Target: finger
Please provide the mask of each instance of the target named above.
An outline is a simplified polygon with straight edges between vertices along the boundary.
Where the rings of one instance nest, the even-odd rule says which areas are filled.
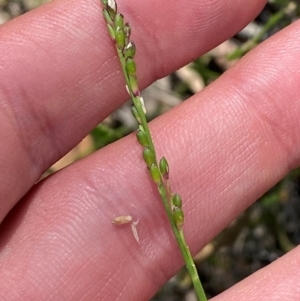
[[[96,300],[100,298],[115,300],[148,300],[154,293],[179,267],[182,263],[158,196],[146,173],[140,154],[140,149],[132,135],[109,146],[95,154],[50,177],[36,186],[21,207],[15,209],[3,225],[1,239],[0,300],[34,299],[41,300]],[[298,35],[300,23],[298,22],[272,38],[249,54],[217,81],[205,90],[151,124],[159,156],[166,155],[170,162],[172,188],[183,196],[186,219],[184,229],[192,250],[197,251],[257,198],[299,163],[299,63],[300,47]],[[136,243],[129,227],[118,228],[110,223],[115,216],[128,214],[140,220],[138,227],[141,244]]]
[[[75,145],[98,123],[124,101],[127,97],[119,66],[112,43],[109,39],[102,15],[99,1],[70,1],[54,1],[1,27],[0,36],[0,74],[1,78],[0,95],[0,111],[1,141],[6,141],[2,145],[0,153],[0,172],[6,175],[0,185],[1,200],[0,211],[0,222],[12,206],[16,203],[47,168]],[[232,35],[240,29],[258,13],[265,1],[261,0],[251,1],[244,10],[244,1],[221,1],[212,6],[210,0],[187,5],[183,2],[163,2],[135,1],[134,5],[125,0],[119,4],[121,10],[133,27],[133,36],[138,48],[137,57],[141,87],[181,66]]]
[[[299,300],[300,296],[299,287],[299,280],[300,274],[299,270],[300,258],[299,247],[298,247],[274,262],[265,268],[257,272],[218,296],[211,301],[232,300],[246,301],[259,300],[263,301],[276,300],[286,301],[295,300]]]

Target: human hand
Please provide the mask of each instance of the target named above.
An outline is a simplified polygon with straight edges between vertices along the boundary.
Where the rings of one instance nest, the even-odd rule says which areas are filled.
[[[2,175],[0,216],[3,220],[0,233],[0,300],[148,300],[167,279],[183,264],[160,200],[146,173],[139,146],[133,134],[70,166],[35,185],[43,172],[75,145],[97,124],[128,98],[120,72],[119,65],[102,17],[100,1],[54,1],[0,27],[0,113],[1,133],[0,170]],[[298,164],[299,158],[299,93],[298,32],[299,21],[273,37],[250,53],[212,85],[150,124],[159,156],[166,155],[171,166],[171,186],[183,196],[186,219],[184,229],[193,253],[198,251],[242,211]],[[142,87],[182,66],[231,36],[243,27],[261,10],[266,1],[220,1],[212,5],[211,0],[191,3],[166,1],[135,1],[134,5],[125,0],[118,4],[133,28],[132,35],[138,50],[136,57],[140,82]],[[299,256],[296,249],[213,300],[295,300],[300,297],[297,289]],[[140,220],[138,227],[141,243],[136,243],[129,228],[120,229],[111,224],[112,217],[129,213]]]

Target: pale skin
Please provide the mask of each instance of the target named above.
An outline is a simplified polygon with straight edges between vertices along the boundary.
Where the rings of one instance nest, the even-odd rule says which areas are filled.
[[[183,264],[160,200],[145,170],[140,148],[133,135],[107,147],[34,186],[44,171],[74,146],[99,122],[126,100],[127,96],[117,59],[102,17],[100,1],[55,1],[0,27],[0,137],[1,141],[0,156],[0,220],[5,219],[0,229],[0,301],[21,300],[149,300],[162,284],[176,272]],[[217,81],[181,105],[150,124],[159,156],[166,155],[171,168],[170,183],[183,199],[186,220],[184,228],[192,252],[196,253],[240,213],[300,162],[300,84],[300,44],[299,37],[300,23],[298,22],[279,33],[248,55]],[[236,33],[257,15],[267,1],[255,0],[209,1],[155,1],[137,1],[119,0],[120,9],[133,28],[133,37],[138,49],[136,57],[141,88],[179,68]],[[219,301],[250,300],[299,300],[300,252],[297,247],[277,261],[212,300]],[[141,219],[138,227],[140,244],[135,243],[130,227],[117,227],[111,223],[114,217],[132,212],[133,204],[135,217]]]

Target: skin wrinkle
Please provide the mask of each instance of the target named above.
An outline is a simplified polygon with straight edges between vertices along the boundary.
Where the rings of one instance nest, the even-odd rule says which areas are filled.
[[[98,225],[98,215],[85,215],[90,212],[97,212],[101,210],[101,207],[96,203],[96,196],[94,202],[93,199],[84,197],[84,192],[80,195],[80,199],[77,195],[72,203],[69,202],[67,203],[68,207],[63,209],[67,209],[68,214],[64,214],[64,222],[66,217],[68,217],[70,221],[73,225],[73,228],[79,232],[81,237],[83,241],[89,231],[88,230],[82,231],[84,230],[81,225],[85,223],[85,228],[92,227]],[[110,228],[111,224],[111,218],[102,214],[101,219],[105,221],[106,228]],[[70,212],[73,214],[69,217]],[[54,224],[57,221],[53,220]],[[103,228],[104,231],[108,229]],[[89,216],[89,218],[86,217]]]
[[[29,282],[31,287],[32,287],[33,292],[35,291],[37,293],[33,293],[37,297],[40,296],[39,299],[46,297],[43,288],[46,285],[44,284],[45,280],[41,277],[40,277],[34,272],[34,268],[36,267],[38,262],[42,262],[46,260],[45,259],[41,254],[40,258],[30,257],[33,259],[38,259],[34,262],[32,262],[32,268],[28,266],[27,271],[28,271],[26,275],[24,275],[25,280],[28,279],[27,281]],[[49,268],[52,268],[50,274],[54,272],[58,267],[55,263],[51,263],[54,264]],[[59,281],[61,285],[65,284],[64,276],[63,275]],[[43,269],[43,264],[39,264],[39,268]],[[26,285],[25,287],[25,293],[26,291]],[[55,288],[54,290],[53,294],[54,292],[55,294]]]
[[[269,122],[269,118],[268,115],[270,115],[270,113],[262,111],[255,106],[255,104],[251,104],[251,102],[250,101],[247,105],[249,108],[249,105],[252,110],[253,108],[253,116],[258,116],[260,117],[254,119],[255,121],[260,123],[261,125],[260,127],[263,128],[265,138],[266,136],[266,141],[270,140],[268,137],[271,135],[272,138],[276,132],[275,130],[274,132],[274,127],[276,128],[282,124],[283,123],[273,123],[272,120],[276,120],[277,117],[278,120],[282,119],[275,116],[277,116],[282,114],[282,113],[279,109],[274,115],[275,117],[271,117],[271,122]],[[278,141],[279,138],[280,142],[284,140],[285,142],[283,143],[285,143],[289,140],[284,137],[283,137],[277,136],[279,137],[273,137]],[[289,149],[292,149],[287,146],[289,148],[283,147],[284,148],[287,154],[292,154],[291,153]],[[266,119],[269,126],[266,129]],[[282,130],[281,133],[285,133],[287,131]],[[247,95],[245,94],[244,98],[247,99]],[[267,115],[268,116],[264,118],[265,114],[269,114]],[[262,119],[260,116],[264,117],[262,121]],[[258,126],[254,123],[254,124],[257,128]],[[271,109],[273,111],[274,111],[272,107]],[[286,151],[287,148],[288,151]]]
[[[11,189],[16,191],[22,188],[22,184],[21,182],[18,188],[16,188],[8,176],[4,176],[1,180],[0,187],[0,192],[1,190],[0,197],[0,211],[7,208],[5,202],[2,200],[6,200],[9,197]],[[11,166],[12,161],[10,156],[8,158],[6,152],[8,148],[4,143],[2,143],[0,153],[0,170],[9,170],[12,175],[16,176],[16,175],[20,176],[24,175],[19,172],[18,167]],[[10,144],[13,148],[10,153],[11,156],[14,156],[18,151],[18,145],[16,137],[12,138],[9,134],[9,124],[4,124],[1,128],[1,133],[3,130],[2,138],[4,142],[10,140]],[[4,121],[4,119],[0,119]],[[1,216],[0,221],[1,223]]]
[[[10,99],[11,97],[10,89],[6,86],[2,84],[2,81],[0,81],[0,100],[1,116],[1,120],[8,120],[2,123],[6,124],[6,122],[8,127],[10,119],[14,116],[14,114],[9,101],[5,101],[6,99]]]
[[[260,128],[266,139],[267,142],[271,139],[268,137],[273,137],[273,141],[277,141],[277,147],[283,149],[290,157],[293,153],[294,145],[295,142],[293,138],[292,140],[286,138],[286,135],[288,126],[288,122],[283,122],[284,120],[277,116],[283,115],[284,110],[280,107],[279,103],[275,102],[275,97],[272,97],[273,101],[272,107],[268,106],[264,109],[261,105],[257,106],[257,103],[252,103],[251,101],[247,101],[247,107],[248,111],[253,117],[255,127]],[[244,99],[252,99],[249,97],[249,93],[253,88],[246,86],[251,84],[249,83],[243,88],[243,83],[240,83],[239,86],[244,93],[240,93]],[[259,95],[264,98],[267,100],[271,96],[267,95]],[[281,98],[277,100],[283,103]],[[257,81],[255,84],[253,80],[253,85],[257,85]],[[292,144],[288,145],[289,140]],[[274,148],[274,146],[271,147]]]
[[[97,268],[96,269],[95,261],[91,260],[94,258],[88,258],[88,261],[82,265],[78,266],[76,273],[72,272],[71,276],[76,280],[76,279],[80,279],[80,275],[83,273],[85,269],[90,270],[89,267],[90,266],[88,263],[92,264],[95,268],[96,270],[100,270]],[[89,291],[93,291],[95,290],[95,286],[93,283],[93,274],[91,273],[89,273],[85,283],[86,290],[86,294],[87,296]],[[81,285],[79,282],[77,285],[75,281],[74,286],[77,289],[75,289],[71,292],[73,292],[72,296],[72,300],[74,300],[74,298],[78,296],[77,288],[81,286]],[[110,279],[110,272],[109,272],[105,275],[107,279]]]
[[[53,58],[51,58],[51,61],[53,61]]]
[[[227,145],[230,140],[231,135],[227,131],[223,124],[226,124],[227,118],[218,115],[217,120],[207,119],[204,125],[201,123],[201,129],[197,132],[198,124],[201,120],[201,115],[196,115],[189,118],[178,118],[179,122],[177,120],[177,126],[183,129],[188,128],[193,128],[193,131],[184,131],[184,135],[180,134],[180,138],[173,142],[177,144],[176,149],[181,150],[179,149],[185,148],[190,158],[199,157],[199,152],[200,150],[205,153],[212,153],[211,146],[207,147],[206,141],[210,139],[216,140],[215,148],[220,150],[225,146],[219,143],[221,137],[227,134],[228,138],[225,145]],[[173,168],[171,169],[172,174],[179,174],[186,176],[193,171],[193,168],[198,169],[206,169],[206,162],[199,162],[198,166],[194,164],[186,171],[186,168],[180,165],[172,164]],[[193,182],[197,183],[201,183],[202,186],[206,185],[211,181],[206,176],[204,177],[200,170],[193,179]],[[214,166],[210,165],[208,169],[215,170],[219,169],[219,163],[214,159]],[[174,183],[175,186],[181,188],[180,181]],[[182,106],[177,109],[183,110],[183,116],[186,115]],[[173,145],[169,146],[164,149],[174,149]],[[190,100],[196,102],[196,96]],[[219,153],[215,153],[212,157],[217,157]],[[181,159],[185,160],[185,153]],[[193,140],[193,144],[189,142]],[[213,111],[213,108],[208,110]],[[192,126],[187,125],[192,123]]]
[[[43,170],[47,169],[48,162],[43,155],[36,151],[40,147],[35,147],[41,143],[47,144],[51,147],[51,152],[53,152],[53,157],[59,157],[60,154],[63,153],[59,144],[57,140],[52,139],[55,131],[57,130],[55,124],[55,120],[48,114],[46,104],[40,103],[39,106],[33,106],[30,101],[23,102],[22,111],[26,114],[19,115],[19,110],[15,111],[16,131],[15,131],[18,135],[20,143],[25,151],[26,155],[29,160],[31,164],[30,165],[35,168],[37,172]],[[29,96],[27,94],[26,89],[19,85],[20,93],[25,101],[29,99]],[[36,137],[37,138],[28,139],[29,133],[31,133],[32,137]],[[36,124],[39,126],[32,126]],[[41,142],[41,136],[43,141]]]
[[[28,145],[23,143],[22,141],[29,143],[34,140],[33,144],[39,144],[38,143],[38,139],[23,139],[23,135],[25,138],[29,132],[32,132],[32,128],[33,127],[29,126],[29,131],[22,121],[25,119],[22,115],[17,116],[18,112],[21,110],[14,108],[10,110],[13,112],[15,116],[14,120],[16,121],[16,132],[19,133],[25,132],[24,136],[23,134],[16,135],[20,137],[19,141],[24,145],[22,146],[33,164],[31,164],[32,167],[36,167],[40,170],[44,170],[45,164],[38,164],[38,159],[43,159],[44,156],[35,156],[35,153],[31,154],[30,150],[35,150],[36,148],[31,146],[32,144]],[[31,108],[25,111],[27,112],[26,117],[26,123],[28,123],[28,116],[32,115],[35,124],[40,124],[43,126],[37,130],[43,132],[42,136],[51,136],[51,129],[49,135],[47,135],[47,131],[52,128],[51,123],[53,124],[48,117],[45,119],[46,123],[44,126],[42,122],[35,122],[37,121],[41,121],[41,116],[45,117],[48,115],[38,113],[36,114],[31,114],[31,112],[35,113],[35,108],[33,105]],[[30,98],[27,94],[26,89],[23,89],[21,85],[19,89],[21,95],[24,100]],[[33,134],[33,137],[39,137],[41,133]],[[5,103],[12,105],[13,102],[8,101]],[[24,103],[30,104],[30,100]],[[51,144],[53,150],[53,141]],[[23,105],[23,110],[25,107]],[[47,110],[42,110],[45,112]]]
[[[256,119],[259,124],[261,124],[261,127],[265,133],[266,137],[270,135],[274,138],[273,141],[277,141],[277,147],[283,149],[286,153],[291,155],[293,154],[292,145],[293,144],[289,145],[288,146],[286,137],[284,137],[285,133],[285,131],[281,129],[281,124],[276,122],[277,117],[273,118],[270,116],[272,113],[268,114],[268,112],[262,112],[258,110],[255,109],[255,105],[251,107],[253,115],[256,116]],[[277,112],[274,114],[282,114],[280,108],[278,111],[278,105],[275,109],[276,104],[277,103],[273,102],[273,107]],[[274,122],[275,119],[275,124]]]
[[[9,93],[9,89],[3,85],[1,85],[1,89],[0,92],[2,92],[2,95],[6,95],[3,97],[3,101],[1,107],[2,108],[6,108],[5,111],[9,113],[11,125],[12,125],[18,130],[14,131],[14,137],[19,137],[18,141],[14,141],[17,145],[17,149],[21,148],[22,152],[24,150],[26,154],[30,155],[29,151],[27,150],[31,147],[25,143],[24,144],[22,140],[20,137],[20,133],[22,129],[22,127],[19,122],[20,120],[17,115],[17,114],[20,110],[20,108],[19,108],[15,110],[12,105],[12,101],[5,101],[5,99],[11,100],[14,97]],[[33,168],[36,167],[35,163],[34,165],[33,163]],[[33,159],[32,163],[36,162]],[[10,129],[8,132],[9,133]]]
[[[110,287],[114,286],[110,284],[113,282],[114,283],[118,282],[118,279],[115,279],[118,277],[115,277],[115,273],[112,273],[112,275],[110,279],[106,282],[105,283],[104,287],[100,290],[98,295],[99,295],[103,298],[105,299],[103,300],[109,300],[109,299],[111,295],[110,291],[112,290],[110,289],[106,289],[106,287]],[[96,297],[95,300],[97,300]]]
[[[65,37],[69,42],[69,39],[74,42],[79,39],[88,40],[92,40],[93,38],[90,33],[91,29],[92,31],[95,23],[104,22],[98,18],[97,13],[101,9],[100,4],[98,0],[88,2],[78,0],[80,1],[68,1],[71,5],[65,5],[60,1],[52,1],[55,2],[61,2],[63,5],[51,5],[51,10],[49,10],[50,14],[42,15],[45,19],[45,23],[40,20],[36,21],[38,27],[41,24],[46,24],[51,27],[53,23],[51,22],[52,18],[56,20],[55,25],[53,33],[66,33],[60,41],[66,42]],[[92,22],[85,22],[83,26],[78,26],[78,19],[86,20],[90,20]],[[81,7],[81,9],[75,10],[70,14],[69,6],[74,7]],[[101,36],[101,40],[105,39],[107,36],[104,31],[100,32]],[[62,25],[58,28],[62,30],[57,31],[57,23]],[[44,26],[41,26],[41,35],[44,31]]]
[[[116,270],[110,269],[101,274],[105,275],[104,276],[98,279],[105,284],[103,285],[99,291],[99,282],[92,284],[92,280],[91,283],[91,290],[95,292],[93,295],[95,294],[95,296],[101,295],[104,300],[109,300],[104,298],[107,298],[105,297],[110,295],[110,292],[115,286],[118,282],[118,273],[116,273]],[[91,296],[90,292],[87,292],[87,296]],[[106,287],[110,287],[110,289],[106,289]],[[90,298],[88,298],[84,300],[90,300]],[[99,300],[95,297],[94,299],[97,300]]]
[[[144,250],[147,246],[147,252],[144,251],[146,257],[149,261],[158,259],[157,258],[158,255],[161,261],[166,260],[165,256],[160,256],[163,254],[167,254],[168,250],[168,247],[170,243],[170,239],[175,239],[169,235],[168,231],[163,228],[161,229],[165,231],[165,235],[161,235],[157,233],[152,240],[157,246],[156,250],[151,249],[148,243],[145,245]],[[169,279],[174,275],[170,273],[161,266],[156,267],[152,265],[148,265],[144,264],[143,267],[144,268],[143,272],[145,275],[145,280],[148,286],[154,286],[159,288],[161,285],[161,279]],[[182,259],[180,255],[178,250],[177,252],[177,256],[173,259],[172,264],[177,263],[182,263]],[[141,273],[135,268],[136,272],[135,275]],[[150,282],[148,278],[148,273],[150,273],[150,278]],[[148,300],[146,296],[143,300]],[[164,236],[167,238],[168,239],[164,239]],[[146,263],[145,261],[142,262]]]
[[[62,235],[63,238],[65,235],[62,234],[61,232],[58,232],[60,236]],[[59,248],[59,249],[64,249],[65,250],[67,248],[63,247],[63,248]],[[72,219],[71,218],[69,218],[70,221],[72,221]],[[56,254],[57,252],[54,252]],[[75,273],[72,273],[72,275]],[[38,248],[35,248],[38,249]],[[52,245],[53,245],[53,244]],[[59,253],[59,252],[58,253]],[[57,257],[57,256],[56,256]]]
[[[143,269],[138,272],[143,271],[144,277],[147,281],[149,286],[150,285],[151,285],[155,287],[160,287],[161,285],[161,279],[169,279],[172,275],[161,266],[150,266],[144,262],[145,261],[140,260],[140,266]],[[167,246],[171,245],[170,244],[170,239],[175,239],[169,235],[168,236],[168,241],[164,240],[165,244],[159,242],[158,235],[154,235],[155,239],[152,239],[153,242],[156,243],[157,248],[156,249],[157,251],[155,255],[155,259],[159,258],[158,257],[157,254],[167,254],[168,250]],[[183,264],[178,250],[178,255],[176,259],[176,260],[182,264]],[[159,256],[163,261],[165,257],[166,256]],[[135,270],[136,269],[138,271],[136,266]]]
[[[126,282],[122,285],[122,289],[120,290],[119,294],[116,299],[117,300],[121,297],[123,297],[123,300],[128,300],[131,298],[125,295],[128,295],[127,291],[126,293],[126,288],[131,285],[134,281],[133,277],[134,275],[134,273],[132,273],[132,277],[129,273],[127,280],[126,278]],[[146,280],[144,281],[149,281],[149,275],[146,270],[141,270],[137,268],[140,265],[135,265],[137,266],[133,267],[133,270],[138,270],[138,274],[135,274],[135,276],[141,279],[142,277]],[[140,272],[143,271],[143,273]],[[152,278],[151,276],[150,279]],[[130,293],[130,288],[129,291]],[[141,262],[140,263],[141,265]]]
[[[30,263],[29,261],[26,253],[24,254],[23,252],[24,259],[24,263],[22,267],[19,267],[18,271],[15,271],[16,278],[11,280],[11,285],[8,288],[10,292],[10,295],[15,291],[10,288],[14,286],[14,282],[19,278],[18,282],[19,288],[15,295],[18,296],[19,300],[28,293],[28,289],[33,290],[32,284],[32,279],[27,278],[29,283],[26,284],[25,282],[30,269],[29,268]],[[12,278],[12,275],[8,275],[7,280],[10,280],[10,278]],[[3,294],[1,299],[5,300],[5,296]],[[0,294],[2,293],[1,291]]]
[[[22,33],[18,33],[14,38],[18,40],[20,40],[19,47],[23,47],[21,48],[27,47],[31,49],[35,49],[35,52],[39,54],[40,55],[42,54],[43,58],[45,55],[53,65],[54,64],[57,69],[60,70],[60,67],[58,62],[55,56],[44,46],[45,38],[49,38],[48,37],[41,34],[37,37],[39,38],[38,40],[36,37],[32,37],[30,33],[23,31]],[[26,97],[24,100],[27,101]],[[12,42],[11,40],[10,43]]]
[[[99,169],[95,168],[87,174],[84,172],[80,173],[82,179],[84,179],[83,186],[86,185],[88,188],[88,192],[91,188],[93,190],[94,202],[95,206],[98,203],[97,207],[101,209],[105,207],[109,213],[106,217],[108,226],[111,227],[111,221],[115,215],[123,215],[129,213],[134,216],[136,215],[131,214],[137,210],[130,205],[129,201],[123,213],[119,208],[119,203],[122,202],[125,189],[121,189],[120,185],[118,181],[115,176],[115,169],[120,170],[117,166],[108,166],[108,168],[103,169]],[[115,198],[109,198],[110,193],[114,188],[116,186],[120,188],[115,192]],[[133,194],[128,198],[130,202],[130,200],[135,197],[139,199],[141,195]],[[105,177],[111,177],[111,182],[105,184]],[[133,187],[132,192],[137,191],[136,186],[138,189],[138,183]],[[101,198],[95,194],[100,191],[102,195]],[[89,196],[89,202],[91,202],[91,195],[86,193],[86,196]],[[98,165],[102,168],[102,162]],[[82,191],[85,195],[86,189]]]
[[[127,287],[130,282],[131,278],[130,275],[127,281],[123,287],[121,289],[119,294],[116,299],[116,301],[121,300],[129,300],[125,290],[126,290]],[[122,293],[125,291],[125,294]]]
[[[124,263],[126,259],[122,259],[124,258],[122,256],[119,261],[116,261],[116,265],[118,266],[114,266],[114,269],[110,269],[107,274],[106,278],[108,279],[106,280],[104,286],[101,288],[101,292],[102,296],[104,292],[104,295],[106,290],[108,295],[109,295],[110,289],[106,289],[107,287],[109,288],[113,286],[114,284],[114,283],[118,282],[118,271],[123,269],[120,268]]]

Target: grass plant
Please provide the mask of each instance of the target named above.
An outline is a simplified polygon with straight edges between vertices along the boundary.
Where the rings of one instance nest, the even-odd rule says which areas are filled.
[[[206,301],[207,299],[201,283],[199,277],[198,273],[191,254],[186,242],[182,228],[184,223],[184,214],[182,208],[182,200],[178,193],[171,193],[169,182],[169,166],[167,160],[163,157],[158,161],[146,117],[146,111],[143,98],[142,97],[138,85],[136,73],[136,64],[134,60],[136,49],[134,42],[130,40],[131,29],[129,24],[124,22],[124,16],[118,12],[116,0],[101,0],[103,7],[103,13],[107,26],[110,37],[115,44],[117,53],[119,58],[122,70],[125,78],[127,91],[131,98],[133,103],[132,109],[132,113],[138,124],[138,129],[136,133],[137,140],[143,148],[143,158],[150,173],[152,179],[156,185],[161,198],[172,229],[178,245],[193,283],[195,291],[199,301]]]

